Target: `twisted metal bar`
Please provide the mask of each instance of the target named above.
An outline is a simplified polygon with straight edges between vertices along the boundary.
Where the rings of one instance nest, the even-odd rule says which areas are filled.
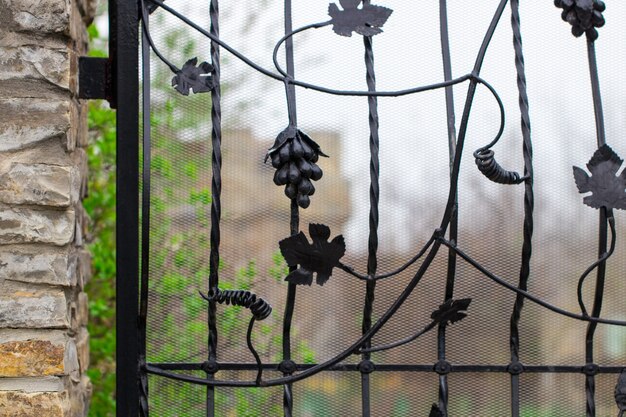
[[[449,197],[442,223],[442,227],[435,232],[440,237],[435,241],[423,263],[407,286],[392,305],[368,331],[348,349],[329,360],[306,370],[299,374],[288,377],[279,378],[269,381],[254,382],[246,381],[229,381],[205,380],[194,377],[163,375],[168,377],[204,385],[215,386],[275,386],[293,382],[303,379],[332,366],[344,359],[370,339],[390,318],[406,300],[420,281],[436,256],[442,243],[441,239],[450,221],[451,215],[451,204],[455,200]],[[473,73],[465,77],[472,80],[467,96],[461,124],[461,133],[459,137],[458,150],[454,159],[451,179],[450,196],[456,195],[456,190],[458,186],[458,176],[460,165],[460,156],[469,118],[469,114],[476,87],[479,82],[478,75],[489,43],[497,25],[507,0],[502,0],[492,20],[476,60]],[[418,87],[414,92],[443,87],[447,85],[453,85],[453,83],[440,83],[436,86]],[[361,95],[378,96],[384,94],[373,92],[369,92]],[[396,91],[388,95],[396,95]],[[154,373],[161,373],[157,371],[150,370]],[[154,2],[162,3],[157,0]]]
[[[524,175],[525,182],[524,203],[523,238],[521,261],[518,282],[518,289],[527,291],[530,274],[530,263],[532,252],[532,241],[534,224],[533,219],[534,205],[533,172],[531,129],[524,60],[519,9],[519,0],[511,0],[511,22],[513,34],[513,43],[515,54],[515,64],[517,76],[517,82],[521,120],[521,129],[523,141]],[[514,305],[510,320],[510,354],[511,364],[516,364],[520,362],[519,351],[519,323],[525,297],[518,293]],[[520,380],[519,373],[511,373],[511,404],[513,417],[519,417],[520,409],[519,384]],[[521,182],[524,179],[517,179]],[[523,370],[523,366],[518,368]]]
[[[283,82],[287,79],[289,83],[294,85],[324,93],[343,96],[365,96],[388,97],[396,97],[434,90],[451,86],[464,82],[472,78],[473,74],[467,74],[449,81],[431,84],[407,89],[390,91],[378,91],[374,92],[364,91],[337,90],[311,84],[287,77],[281,74],[277,74],[260,66],[249,59],[232,47],[216,37],[161,1],[159,0],[149,0],[156,4],[197,31],[225,49],[247,65],[259,72],[273,79]],[[329,21],[304,27],[308,29],[316,26],[321,27],[328,25]],[[481,50],[482,55],[485,51]],[[282,43],[286,38],[284,36]]]
[[[212,80],[214,85],[211,91],[211,120],[212,128],[211,132],[212,154],[212,175],[211,190],[212,194],[211,209],[211,216],[209,274],[209,294],[219,294],[219,268],[220,254],[219,249],[220,243],[221,197],[221,167],[222,163],[221,146],[222,133],[221,128],[221,88],[220,79],[221,73],[219,44],[212,40],[211,45]],[[218,341],[217,320],[217,309],[215,300],[209,300],[208,311],[208,344],[209,350],[208,359],[209,363],[217,362],[217,345]],[[211,0],[209,8],[210,22],[210,33],[219,40],[219,0]],[[215,416],[215,396],[214,387],[208,386],[207,391],[207,417]],[[213,379],[214,373],[207,373],[207,379]]]
[[[377,253],[378,249],[379,204],[380,194],[379,180],[380,174],[379,147],[379,129],[378,106],[377,97],[368,96],[369,141],[370,157],[370,186],[369,195],[370,201],[367,270],[368,276],[375,276],[378,265]],[[373,41],[371,36],[363,36],[365,54],[364,58],[366,69],[366,80],[368,91],[376,91],[376,77],[374,63]],[[376,280],[366,281],[366,291],[363,312],[362,331],[363,335],[371,328],[373,308],[375,297]],[[361,372],[362,388],[362,413],[364,417],[370,416],[370,382],[369,373],[363,367]],[[369,361],[371,357],[369,352],[363,350],[362,361]],[[371,339],[364,344],[366,350],[371,344]],[[369,4],[369,0],[364,0],[363,5]]]

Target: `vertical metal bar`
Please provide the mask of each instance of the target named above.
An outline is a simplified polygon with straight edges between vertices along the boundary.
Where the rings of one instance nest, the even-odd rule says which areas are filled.
[[[219,286],[219,268],[220,254],[219,250],[221,235],[220,229],[221,211],[221,167],[222,163],[221,146],[222,133],[221,128],[221,81],[220,52],[219,45],[211,40],[211,62],[213,67],[212,74],[213,88],[211,92],[211,113],[212,129],[211,133],[212,149],[212,201],[211,208],[210,257],[209,294],[216,294]],[[208,342],[209,352],[208,357],[209,363],[217,363],[217,347],[218,339],[216,301],[210,301],[208,308],[208,321],[209,333]],[[209,9],[210,19],[210,33],[219,38],[219,0],[211,0]],[[208,386],[206,402],[207,410],[207,417],[213,417],[215,413],[215,387]],[[209,379],[214,377],[214,372],[210,372],[207,376]]]
[[[289,283],[287,296],[283,320],[283,333],[282,344],[283,356],[282,367],[283,375],[289,375],[296,371],[292,361],[291,344],[291,330],[293,315],[295,307],[297,288],[294,283]],[[297,125],[297,119],[295,86],[287,82],[285,86],[286,90],[289,118],[290,125]],[[285,417],[291,417],[293,412],[293,389],[292,384],[285,384],[283,387],[283,412]],[[286,42],[285,47],[287,72],[292,78],[295,73],[293,38],[289,37]],[[290,234],[295,236],[299,231],[299,209],[295,197],[290,204]],[[292,22],[292,4],[291,0],[284,0],[284,26],[285,34],[291,33],[293,29]],[[295,267],[291,267],[289,272],[294,271]]]
[[[370,152],[370,200],[367,274],[372,277],[376,275],[378,263],[377,254],[378,248],[379,200],[380,195],[379,182],[379,132],[378,101],[376,96],[368,96],[369,122],[370,136],[369,140]],[[364,57],[366,68],[366,79],[368,91],[376,91],[376,79],[374,65],[373,43],[371,36],[363,36],[365,53]],[[372,317],[375,294],[376,281],[372,280],[366,282],[366,292],[364,304],[362,327],[362,332],[366,333],[372,326]],[[374,368],[370,366],[361,366],[362,414],[365,417],[370,417],[370,373]],[[362,358],[363,363],[370,361],[371,353],[363,353]],[[365,343],[366,348],[371,347],[371,340]],[[363,4],[369,4],[370,0],[364,0]]]
[[[594,108],[595,121],[596,125],[597,144],[598,148],[606,143],[603,114],[594,41],[587,39],[587,49]],[[592,313],[592,317],[599,317],[601,312],[605,282],[606,266],[606,261],[602,261],[598,266]],[[595,374],[592,370],[591,372],[586,373],[586,413],[587,417],[595,417],[596,413],[595,398]],[[587,328],[585,344],[586,348],[585,357],[587,366],[584,369],[591,370],[595,369],[593,352],[594,346],[594,337],[597,326],[596,322],[590,322]],[[608,227],[607,220],[607,212],[605,207],[601,207],[599,217],[599,228],[598,251],[600,258],[607,250]]]
[[[527,94],[525,69],[520,25],[519,0],[511,0],[513,42],[515,53],[515,60],[521,120],[521,128],[523,140],[524,175],[528,177],[525,183],[524,204],[523,239],[521,262],[518,287],[526,292],[530,275],[530,263],[532,252],[532,240],[534,225],[533,221],[534,201],[533,180],[532,147],[528,95]],[[520,411],[520,374],[524,370],[520,362],[519,351],[520,344],[519,335],[519,322],[524,302],[524,298],[518,294],[516,298],[510,321],[510,358],[511,362],[509,370],[511,374],[511,405],[513,417],[519,417]]]
[[[150,93],[151,78],[150,67],[150,48],[147,35],[149,28],[149,14],[144,10],[142,17],[143,24],[141,48],[142,56],[142,127],[143,131],[142,162],[142,177],[141,232],[141,270],[139,320],[138,324],[139,330],[140,397],[140,416],[148,417],[149,413],[148,392],[148,377],[144,367],[146,363],[147,321],[148,302],[150,245],[150,218],[151,172],[151,152]]]
[[[452,79],[451,57],[449,41],[447,7],[447,0],[440,0],[440,36],[443,62],[444,78],[447,81]],[[445,87],[446,108],[450,169],[452,173],[456,151],[456,135],[453,86]],[[447,275],[445,293],[445,300],[451,299],[453,295],[456,272],[456,253],[449,249],[448,256]],[[444,417],[448,417],[448,385],[447,374],[439,375],[439,409]],[[454,208],[452,212],[449,234],[449,240],[455,245],[458,239],[458,196],[455,196]],[[446,361],[446,328],[445,324],[441,324],[438,329],[438,362]]]
[[[116,121],[117,128],[116,183],[116,216],[117,220],[116,239],[116,268],[117,272],[116,287],[116,336],[118,341],[116,349],[116,379],[117,417],[138,416],[139,396],[139,336],[138,332],[139,270],[139,158],[138,47],[138,16],[139,8],[136,1],[109,0],[110,26],[110,48],[109,55],[112,60],[114,102],[117,108]]]

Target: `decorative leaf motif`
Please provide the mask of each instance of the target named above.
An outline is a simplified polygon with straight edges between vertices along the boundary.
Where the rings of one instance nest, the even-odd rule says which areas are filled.
[[[324,285],[328,280],[332,274],[332,270],[338,263],[340,259],[345,253],[345,243],[342,235],[338,235],[329,242],[330,230],[328,226],[321,224],[309,224],[309,234],[312,240],[310,244],[303,232],[294,235],[280,241],[279,246],[282,254],[286,261],[288,266],[293,267],[300,266],[288,275],[284,280],[299,285],[311,285],[313,281],[313,274],[316,273],[316,281],[318,285]]]
[[[443,417],[444,415],[436,404],[432,404],[431,410],[428,417]]]
[[[580,193],[590,192],[593,194],[582,199],[585,204],[591,207],[596,208],[604,207],[608,209],[626,209],[626,169],[619,176],[615,176],[624,161],[607,145],[602,145],[594,154],[587,166],[592,175],[590,176],[582,169],[574,166],[573,169],[575,182]]]
[[[197,62],[197,58],[192,58],[185,63],[183,67],[172,79],[172,85],[178,91],[185,96],[189,95],[190,89],[193,90],[194,94],[211,91],[213,84],[211,76],[207,75],[213,70],[213,66],[207,62],[203,62],[196,67]]]
[[[368,4],[364,4],[361,8],[358,8],[360,1],[354,0],[339,0],[344,10],[340,10],[336,4],[332,3],[329,6],[329,14],[332,18],[333,29],[337,34],[348,37],[352,36],[352,32],[356,32],[361,35],[366,36],[373,36],[382,32],[381,28],[385,23],[393,11],[385,7]]]
[[[572,33],[575,37],[579,37],[586,33],[588,37],[591,41],[595,41],[598,36],[597,28],[601,27],[605,24],[605,20],[602,14],[606,7],[603,1],[599,0],[555,0],[555,6],[563,9],[561,18],[572,25]]]
[[[450,299],[440,305],[438,309],[431,314],[431,317],[435,323],[439,323],[452,324],[461,320],[467,316],[466,310],[471,302],[471,298],[467,298],[456,300]]]
[[[619,409],[622,413],[626,412],[626,369],[623,369],[620,375],[614,392],[615,400]]]

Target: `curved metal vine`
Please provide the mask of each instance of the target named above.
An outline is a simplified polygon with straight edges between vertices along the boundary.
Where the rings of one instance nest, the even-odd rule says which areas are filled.
[[[211,33],[198,26],[159,0],[150,0],[198,31],[257,71],[286,84],[289,112],[289,125],[277,138],[267,154],[275,170],[274,183],[285,187],[285,193],[292,201],[292,211],[308,207],[315,188],[311,182],[322,178],[322,169],[316,164],[320,156],[326,156],[312,139],[297,128],[293,87],[298,86],[333,95],[368,97],[372,102],[377,97],[393,97],[419,93],[469,82],[469,88],[452,160],[449,196],[440,226],[412,259],[397,269],[386,273],[378,273],[375,266],[368,265],[368,274],[362,274],[340,261],[345,252],[345,244],[341,234],[329,242],[330,228],[321,224],[310,224],[311,244],[301,231],[279,242],[279,246],[290,268],[290,273],[285,279],[293,284],[311,285],[315,274],[316,282],[321,286],[329,279],[334,268],[339,268],[350,275],[366,282],[370,288],[378,280],[397,276],[418,261],[422,261],[410,282],[387,311],[374,323],[367,323],[360,338],[349,347],[332,358],[298,373],[284,372],[283,377],[263,381],[262,376],[263,365],[252,344],[251,335],[255,321],[266,319],[272,312],[271,305],[250,291],[213,289],[202,298],[210,302],[244,307],[252,313],[247,335],[248,346],[257,361],[258,371],[255,381],[210,380],[175,374],[151,365],[146,366],[147,372],[174,379],[209,386],[269,386],[286,385],[307,378],[336,364],[353,354],[363,354],[390,349],[409,343],[438,326],[443,327],[465,318],[470,299],[454,300],[450,297],[432,313],[430,323],[412,336],[380,346],[370,346],[371,339],[404,303],[431,265],[442,245],[497,284],[517,294],[517,302],[512,321],[518,322],[522,301],[527,299],[561,315],[590,323],[589,337],[593,337],[594,326],[599,323],[626,326],[626,322],[598,317],[601,303],[597,301],[604,282],[602,271],[593,311],[590,315],[582,299],[582,287],[587,276],[596,268],[601,269],[614,250],[616,235],[612,209],[626,209],[626,169],[617,177],[617,172],[623,161],[605,144],[593,45],[598,35],[596,29],[604,24],[604,2],[597,0],[555,0],[555,5],[563,10],[563,19],[572,25],[572,31],[575,36],[587,35],[598,130],[599,148],[587,165],[592,176],[574,166],[575,181],[581,193],[592,192],[584,200],[585,204],[603,210],[611,232],[611,244],[579,278],[578,297],[582,315],[567,311],[540,299],[527,291],[526,286],[530,272],[527,264],[523,269],[518,287],[491,272],[459,248],[455,239],[448,240],[444,237],[455,212],[460,166],[470,113],[477,85],[486,86],[500,109],[500,128],[491,143],[475,151],[473,155],[480,172],[493,182],[512,185],[527,182],[524,263],[530,260],[530,238],[532,234],[532,166],[529,119],[517,1],[513,6],[513,24],[517,74],[521,98],[524,145],[525,171],[524,175],[503,168],[496,160],[492,148],[503,134],[505,117],[504,106],[496,90],[479,75],[487,49],[508,0],[501,0],[483,40],[472,71],[460,77],[433,84],[392,91],[377,91],[374,84],[371,36],[382,32],[381,28],[392,13],[390,9],[364,2],[359,9],[360,0],[339,0],[343,10],[333,3],[329,7],[330,21],[311,24],[288,32],[275,45],[273,59],[277,74],[261,67]],[[368,72],[368,91],[337,90],[297,80],[279,64],[277,56],[282,45],[306,30],[323,28],[330,25],[338,35],[351,36],[353,31],[366,37]],[[176,74],[171,84],[182,94],[210,91],[213,87],[212,65],[204,62],[197,66],[197,58],[189,59],[180,70],[159,53],[148,33],[147,40],[157,55]],[[615,390],[615,396],[622,417],[626,409],[626,380],[623,373]],[[446,409],[433,404],[430,415],[445,415]],[[370,124],[377,123],[377,117],[370,106]],[[588,398],[588,408],[593,409],[593,399]],[[378,176],[378,165],[372,168]]]

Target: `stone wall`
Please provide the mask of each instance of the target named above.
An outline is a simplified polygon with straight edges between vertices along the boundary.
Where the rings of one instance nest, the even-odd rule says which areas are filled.
[[[82,244],[87,217],[80,203],[86,192],[87,163],[85,149],[87,143],[86,104],[77,100],[77,59],[87,51],[86,25],[94,18],[95,0],[0,0],[0,416],[86,416],[92,386],[84,373],[88,366],[87,297],[83,289],[90,275],[90,256]]]

